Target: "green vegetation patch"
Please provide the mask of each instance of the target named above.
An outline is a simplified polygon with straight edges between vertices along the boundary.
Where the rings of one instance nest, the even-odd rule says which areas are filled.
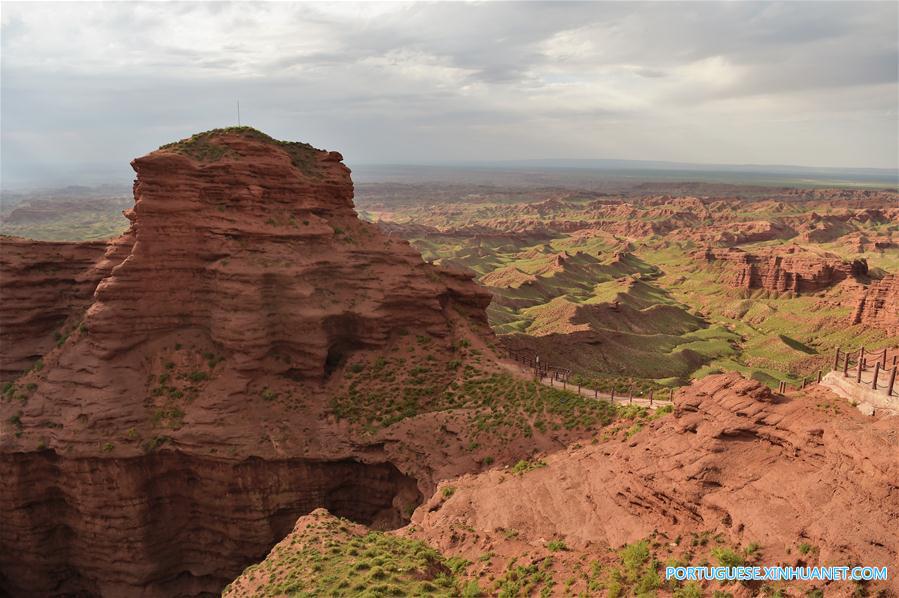
[[[365,533],[361,527],[341,518],[313,513],[315,520],[300,532],[296,532],[276,546],[265,561],[247,568],[241,577],[223,592],[224,596],[370,596],[434,596],[441,597],[460,596],[464,590],[471,596],[479,595],[475,587],[461,582],[458,574],[464,563],[445,558],[437,551],[422,542],[375,531]]]
[[[276,140],[270,136],[254,128],[246,126],[215,129],[195,134],[188,138],[161,146],[159,150],[170,150],[202,162],[213,162],[223,158],[237,156],[236,152],[225,145],[217,142],[217,138],[225,134],[238,135],[272,144],[282,149],[290,156],[292,164],[306,176],[321,176],[317,168],[316,157],[320,151],[307,143]]]
[[[336,416],[373,429],[387,427],[406,418],[429,412],[463,410],[474,438],[483,433],[495,434],[502,438],[520,435],[531,436],[534,431],[587,429],[602,427],[615,419],[615,408],[608,403],[518,378],[506,373],[487,372],[469,364],[462,366],[460,361],[445,366],[428,360],[418,352],[412,357],[380,357],[360,368],[350,367],[351,380],[345,392],[335,394],[330,406]]]

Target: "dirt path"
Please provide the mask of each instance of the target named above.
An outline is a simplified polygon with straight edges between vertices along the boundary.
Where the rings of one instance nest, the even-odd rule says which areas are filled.
[[[591,389],[583,388],[579,389],[577,385],[567,384],[560,381],[554,381],[550,378],[543,378],[540,382],[545,386],[567,390],[576,393],[580,392],[581,396],[608,401],[612,399],[610,394],[601,392],[597,392]],[[631,401],[627,396],[615,396],[614,400],[616,404],[630,404],[643,406],[649,409],[654,410],[660,407],[672,404],[667,398],[667,392],[665,399],[654,398],[652,402],[647,398],[634,397]],[[524,379],[532,380],[533,376],[530,370],[526,369],[516,362],[509,360],[504,360],[500,363],[511,372]]]

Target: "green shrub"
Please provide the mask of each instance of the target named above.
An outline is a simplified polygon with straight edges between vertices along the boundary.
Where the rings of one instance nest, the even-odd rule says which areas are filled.
[[[648,561],[650,557],[648,542],[643,540],[624,547],[619,553],[621,561],[630,579],[637,579],[636,573],[644,563]]]
[[[567,546],[563,540],[553,540],[546,543],[546,547],[549,551],[554,552],[563,551],[567,550]]]
[[[21,430],[22,425],[21,420],[22,413],[21,411],[13,415],[8,418],[8,423]]]
[[[673,594],[674,598],[702,598],[703,594],[700,586],[694,582],[689,582],[682,587],[677,589]]]
[[[209,379],[209,375],[205,372],[201,371],[194,371],[187,375],[189,380],[196,383],[204,381]]]
[[[745,562],[742,556],[730,548],[724,547],[714,547],[711,552],[712,556],[718,561],[721,566],[728,567],[735,567],[742,566]]]
[[[516,475],[521,475],[539,468],[545,467],[548,465],[541,460],[520,460],[509,470]]]
[[[653,566],[648,566],[640,578],[635,588],[636,594],[639,596],[653,593],[661,586],[661,580],[659,574]]]

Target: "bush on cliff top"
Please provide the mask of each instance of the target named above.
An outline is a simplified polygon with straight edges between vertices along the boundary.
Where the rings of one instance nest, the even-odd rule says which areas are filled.
[[[159,150],[170,150],[199,161],[216,161],[226,156],[234,156],[234,152],[226,146],[216,143],[216,138],[226,134],[237,135],[262,141],[277,146],[288,153],[294,166],[306,175],[313,176],[317,174],[315,166],[315,157],[317,152],[321,151],[307,143],[276,140],[270,136],[254,128],[247,126],[219,128],[195,134],[188,138],[160,146]]]

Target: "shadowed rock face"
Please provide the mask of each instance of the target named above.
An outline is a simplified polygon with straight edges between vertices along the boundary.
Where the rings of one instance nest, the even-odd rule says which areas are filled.
[[[6,591],[21,595],[60,594],[133,595],[136,579],[151,584],[153,593],[163,595],[216,593],[249,563],[257,561],[293,527],[297,517],[320,507],[352,520],[384,529],[400,525],[393,500],[420,501],[415,481],[386,463],[367,465],[354,460],[324,461],[246,459],[238,462],[198,457],[167,451],[127,459],[89,458],[68,459],[50,450],[0,457],[0,501],[4,507],[0,557]]]
[[[30,348],[3,355],[3,371],[15,372],[41,353],[43,366],[19,378],[0,403],[0,592],[24,596],[82,592],[112,596],[165,596],[216,593],[285,534],[299,516],[319,506],[381,529],[400,526],[432,482],[434,461],[407,448],[402,432],[386,443],[336,420],[327,406],[349,360],[361,352],[371,360],[417,334],[430,338],[429,353],[437,365],[455,359],[459,335],[489,334],[484,310],[490,299],[466,274],[429,266],[404,240],[392,239],[355,216],[351,175],[338,154],[302,144],[279,142],[249,128],[201,134],[135,160],[134,208],[126,212],[132,228],[111,244],[17,244],[9,266],[23,282],[31,264],[66,262],[58,277],[34,277],[42,293],[4,294],[4,309],[3,345],[21,341]],[[61,321],[75,323],[58,344],[51,334]]]
[[[98,282],[110,273],[111,269],[125,257],[130,246],[130,237],[126,236],[112,242],[44,242],[5,236],[0,238],[0,291],[4,300],[0,303],[0,327],[3,341],[0,345],[0,383],[12,380],[34,365],[36,361],[78,325],[91,301]]]

